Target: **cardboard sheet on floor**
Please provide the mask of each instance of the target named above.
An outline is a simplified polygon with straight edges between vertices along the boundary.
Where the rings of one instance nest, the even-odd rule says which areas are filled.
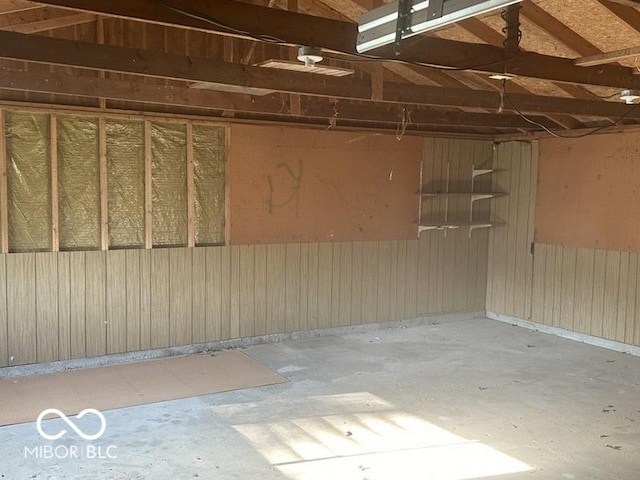
[[[33,422],[44,409],[57,408],[69,416],[88,408],[93,408],[101,411],[163,401],[286,382],[286,379],[239,351],[225,351],[212,354],[201,354],[102,367],[68,371],[54,374],[0,378],[0,425]]]

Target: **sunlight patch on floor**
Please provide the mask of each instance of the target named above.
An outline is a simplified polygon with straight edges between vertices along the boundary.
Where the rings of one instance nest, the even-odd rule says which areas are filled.
[[[292,480],[311,480],[315,479],[348,480],[358,479],[377,480],[415,479],[444,480],[462,480],[529,471],[532,467],[491,447],[479,442],[463,438],[416,416],[393,410],[311,416],[272,422],[234,425],[234,429],[243,435],[271,465]]]

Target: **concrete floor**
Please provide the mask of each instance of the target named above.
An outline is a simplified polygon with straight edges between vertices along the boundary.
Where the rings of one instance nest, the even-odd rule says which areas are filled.
[[[529,479],[628,480],[640,479],[640,359],[485,319],[443,321],[442,323],[248,347],[244,352],[291,379],[290,383],[105,412],[108,424],[106,434],[96,443],[104,457],[110,444],[118,458],[69,458],[65,459],[25,458],[24,449],[43,444],[33,423],[0,428],[0,474],[2,479],[275,479],[370,480],[393,479],[458,480],[476,478],[511,480]],[[56,444],[85,447],[77,437]]]

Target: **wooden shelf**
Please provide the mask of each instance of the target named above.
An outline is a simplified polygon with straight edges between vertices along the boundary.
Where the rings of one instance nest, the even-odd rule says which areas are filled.
[[[444,215],[442,222],[435,222],[419,223],[418,228],[418,235],[425,231],[443,231],[445,238],[448,230],[452,230],[468,226],[469,238],[471,237],[473,230],[489,228],[506,224],[502,221],[480,220],[474,219],[474,205],[476,201],[493,199],[499,197],[506,196],[508,193],[498,192],[479,192],[475,191],[475,181],[478,176],[493,174],[494,169],[477,169],[473,164],[471,171],[471,186],[470,191],[449,192],[450,179],[449,175],[450,171],[448,162],[446,177],[446,187],[445,192],[426,193],[422,191],[422,167],[420,173],[420,187],[419,217],[422,222],[422,203],[424,199],[445,198]],[[468,220],[462,221],[454,221],[449,219],[449,199],[457,197],[468,199]]]
[[[450,197],[471,197],[472,202],[477,200],[490,199],[508,195],[506,193],[498,192],[450,192],[448,193],[422,193],[421,196],[427,198]]]
[[[505,225],[505,222],[497,221],[487,221],[477,220],[475,221],[447,222],[435,223],[419,224],[418,229],[419,233],[431,230],[451,230],[463,227],[468,227],[472,230],[483,228],[488,228]]]

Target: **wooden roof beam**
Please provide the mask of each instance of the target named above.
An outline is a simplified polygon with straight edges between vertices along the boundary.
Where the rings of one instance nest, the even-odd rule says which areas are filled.
[[[442,71],[434,69],[427,70],[425,69],[418,70],[417,67],[397,62],[388,62],[382,65],[386,69],[403,78],[411,83],[419,85],[428,85],[433,83],[447,87],[460,88],[466,87],[466,85]],[[360,15],[373,8],[372,2],[348,0],[318,0],[318,4],[327,5],[328,8],[341,10],[352,21],[357,22]],[[361,63],[357,66],[371,74]]]
[[[238,112],[246,114],[276,114],[280,116],[298,116],[291,112],[282,112],[282,97],[278,95],[254,98],[247,95],[223,93],[182,87],[146,84],[128,81],[86,76],[68,76],[54,73],[46,74],[34,74],[27,71],[8,69],[0,69],[0,89],[36,92],[60,95],[68,95],[95,98],[97,93],[102,97],[110,100],[131,101],[157,105],[166,105]],[[517,115],[505,113],[500,115],[446,110],[430,107],[413,106],[411,110],[411,120],[414,125],[437,126],[474,126],[513,130],[520,129],[535,130],[536,127],[526,122]],[[340,120],[347,120],[396,124],[400,119],[400,105],[341,100],[337,104]],[[333,101],[320,98],[302,97],[301,115],[325,120],[333,114]],[[550,128],[558,128],[556,124],[536,115],[535,120]],[[136,98],[131,98],[134,91]]]
[[[574,60],[574,64],[578,66],[592,66],[616,62],[630,58],[640,56],[640,47],[632,47],[620,50],[589,56],[585,56]]]
[[[495,46],[502,44],[504,38],[492,28],[477,18],[469,18],[457,23],[458,25],[484,42]],[[598,97],[576,85],[559,82],[551,82],[557,87],[563,90],[573,97],[585,99],[594,99]],[[528,90],[518,84],[516,76],[510,83],[511,86],[519,89],[518,93],[528,93]]]
[[[1,15],[19,12],[41,8],[43,7],[39,4],[22,0],[5,0],[0,3],[0,13]]]
[[[282,92],[324,97],[371,101],[371,83],[366,80],[344,77],[340,78],[315,75],[310,73],[261,68],[217,61],[207,58],[192,58],[178,55],[114,46],[80,42],[63,39],[0,31],[0,58],[111,72],[195,82],[209,82],[237,86],[252,87]],[[393,103],[472,108],[497,109],[500,102],[499,93],[466,89],[385,83],[382,101]],[[511,98],[524,113],[553,113],[602,117],[616,117],[628,112],[628,106],[618,103],[527,95],[510,94]],[[640,110],[634,110],[629,118],[640,118]],[[131,87],[131,98],[135,98],[135,88]]]
[[[357,24],[310,16],[297,13],[227,0],[212,2],[201,0],[165,0],[173,6],[153,0],[113,0],[102,2],[91,0],[44,0],[40,3],[99,14],[144,21],[179,27],[218,32],[222,34],[253,38],[259,37],[265,41],[279,40],[290,45],[312,45],[338,52],[356,54]],[[620,88],[640,88],[640,78],[633,75],[633,69],[614,65],[607,65],[595,67],[576,67],[571,59],[524,52],[504,63],[504,52],[501,47],[453,41],[430,37],[405,40],[399,59],[411,62],[447,68],[464,69],[493,73],[506,73],[567,83],[596,85]],[[386,47],[370,52],[384,58],[396,58],[392,47]],[[176,10],[196,12],[201,18],[180,14]],[[215,23],[208,21],[203,17],[214,18]]]
[[[82,13],[80,14],[74,14],[53,18],[31,22],[16,24],[2,27],[3,30],[8,31],[22,33],[36,33],[61,28],[93,22],[96,20],[96,16],[92,14]]]
[[[596,0],[602,5],[618,17],[618,19],[624,22],[637,31],[640,31],[640,10],[609,0]]]
[[[612,3],[620,4],[621,5],[636,8],[640,8],[640,0],[608,0]]]
[[[521,2],[521,14],[531,22],[560,42],[581,56],[594,55],[603,53],[600,49],[583,37],[568,27],[552,15],[537,5],[531,2]]]

